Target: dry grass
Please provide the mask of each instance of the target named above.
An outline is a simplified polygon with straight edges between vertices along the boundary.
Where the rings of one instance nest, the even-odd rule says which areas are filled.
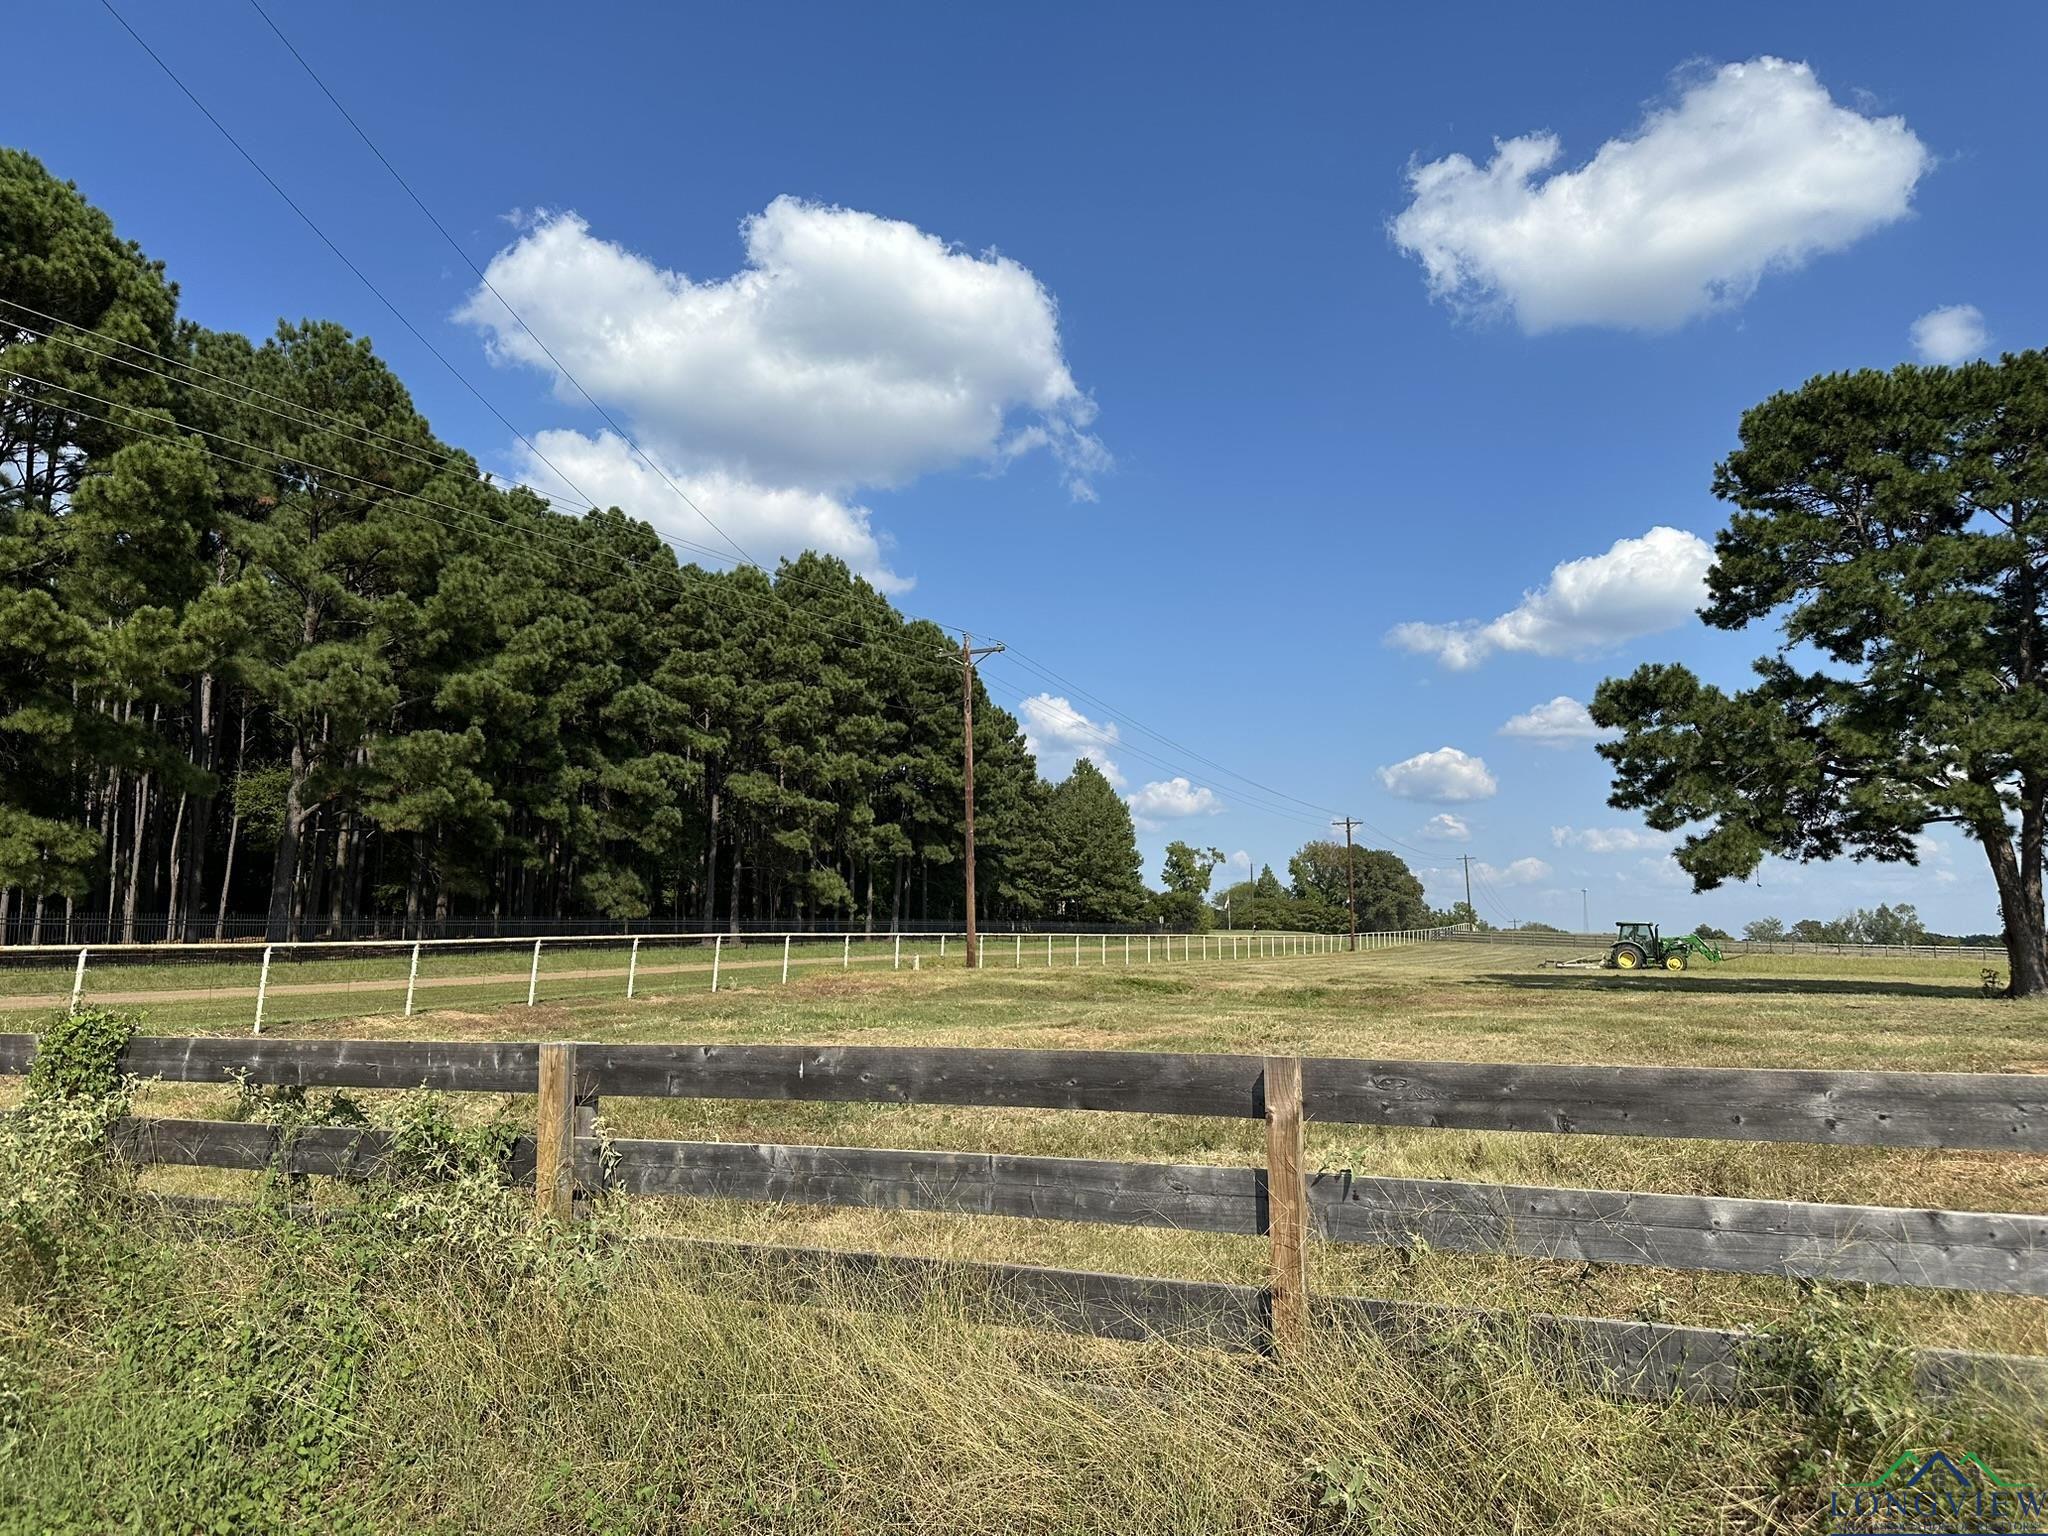
[[[1134,1345],[978,1325],[945,1293],[906,1308],[850,1285],[804,1308],[758,1304],[624,1244],[522,1270],[387,1237],[375,1220],[343,1234],[258,1224],[231,1242],[160,1231],[145,1207],[120,1227],[122,1295],[87,1277],[60,1293],[0,1296],[0,1532],[268,1530],[641,1536],[679,1532],[1238,1533],[1510,1531],[1579,1536],[1692,1536],[1819,1529],[1828,1482],[1873,1475],[1903,1448],[1941,1442],[1978,1450],[2011,1479],[2048,1480],[2038,1436],[2009,1419],[1934,1417],[1877,1394],[1863,1420],[1778,1398],[1733,1408],[1616,1402],[1558,1377],[1507,1328],[1412,1360],[1370,1338],[1321,1333],[1305,1355],[1279,1362],[1167,1342]],[[2048,1009],[1982,999],[1970,965],[1762,958],[1677,978],[1559,975],[1526,951],[1442,947],[1231,966],[841,976],[619,1002],[309,1024],[301,1035],[879,1043],[1287,1052],[1417,1058],[2040,1070]],[[2048,1206],[2048,1159],[1330,1127],[1312,1132],[1313,1161],[1375,1172],[2025,1210]],[[611,1100],[604,1114],[622,1134],[991,1149],[1164,1161],[1257,1162],[1259,1128],[1235,1121],[975,1109]],[[645,1201],[604,1214],[611,1232],[672,1232],[1256,1282],[1265,1256],[1256,1240],[916,1213]],[[1497,1308],[1740,1323],[1812,1317],[1792,1287],[1769,1281],[1438,1254],[1320,1249],[1319,1289]],[[1847,1350],[1866,1336],[2048,1353],[2041,1302],[1843,1288],[1833,1328]],[[221,1114],[226,1091],[159,1084],[144,1093],[146,1111]],[[248,1176],[160,1170],[154,1184],[246,1192]],[[463,1117],[526,1116],[530,1102],[470,1095]],[[522,1231],[517,1196],[497,1217],[469,1212],[484,1233]]]
[[[1974,962],[1760,955],[1674,977],[1556,971],[1536,952],[1504,946],[1432,945],[1362,954],[1122,971],[1122,967],[819,975],[624,1001],[316,1023],[286,1032],[296,1035],[789,1042],[1299,1053],[1420,1059],[2018,1071],[2048,1070],[2048,1006],[1985,998]],[[1994,1154],[1312,1126],[1311,1165],[1371,1174],[2032,1213],[2048,1209],[2048,1158]],[[951,1149],[1162,1162],[1252,1164],[1263,1159],[1261,1128],[1249,1122],[1174,1117],[879,1105],[611,1099],[602,1109],[608,1129],[621,1136]],[[646,1230],[1248,1282],[1260,1279],[1265,1251],[1256,1240],[1150,1230],[881,1211],[643,1201],[634,1218]],[[1549,1309],[1735,1326],[1780,1317],[1799,1300],[1796,1286],[1764,1279],[1470,1256],[1436,1269],[1443,1301],[1466,1302],[1510,1286]],[[1870,1288],[1861,1302],[1874,1322],[1933,1345],[2048,1354],[2048,1302]],[[1408,1296],[1418,1283],[1407,1255],[1325,1246],[1313,1258],[1319,1290]],[[151,1096],[161,1113],[221,1113],[223,1093],[168,1087]],[[237,1176],[164,1173],[165,1188],[230,1190]],[[466,1105],[471,1114],[527,1112],[510,1098]]]

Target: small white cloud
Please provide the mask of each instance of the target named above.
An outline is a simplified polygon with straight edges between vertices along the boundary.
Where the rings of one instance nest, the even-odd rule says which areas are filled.
[[[1574,828],[1570,826],[1552,826],[1551,833],[1553,844],[1561,848],[1575,848],[1598,854],[1608,854],[1669,849],[1676,840],[1676,835],[1627,826]]]
[[[1499,734],[1554,748],[1565,748],[1582,743],[1610,739],[1615,733],[1603,729],[1595,724],[1586,705],[1568,696],[1559,695],[1509,719],[1500,729]]]
[[[1541,858],[1525,857],[1513,861],[1503,868],[1496,869],[1489,865],[1479,865],[1477,872],[1490,884],[1508,886],[1522,886],[1536,884],[1551,878],[1553,868]]]
[[[1444,804],[1459,803],[1489,798],[1497,792],[1497,783],[1481,758],[1447,746],[1378,769],[1378,776],[1386,790],[1399,798]]]
[[[1388,643],[1412,652],[1432,655],[1452,670],[1470,670],[1498,650],[1552,656],[1584,655],[1683,623],[1706,600],[1705,578],[1713,562],[1713,550],[1695,534],[1660,525],[1639,538],[1621,538],[1603,554],[1567,561],[1554,567],[1545,586],[1526,594],[1520,605],[1490,621],[1465,620],[1446,624],[1411,622],[1398,625],[1387,635]]]
[[[1037,761],[1041,776],[1051,780],[1063,778],[1078,758],[1092,760],[1114,788],[1122,789],[1127,780],[1107,752],[1120,741],[1119,728],[1114,721],[1095,722],[1080,712],[1064,697],[1042,693],[1022,699],[1019,711],[1024,726],[1026,747]]]
[[[1455,842],[1462,843],[1470,840],[1471,832],[1469,825],[1465,820],[1453,814],[1446,812],[1431,817],[1419,830],[1418,836],[1432,841]]]
[[[1937,308],[1919,317],[1910,328],[1911,343],[1922,362],[1951,367],[1981,357],[1988,338],[1983,315],[1975,305],[1962,304]]]
[[[1583,166],[1556,171],[1564,146],[1555,134],[1539,133],[1496,142],[1492,160],[1482,167],[1461,153],[1410,168],[1411,202],[1390,227],[1395,245],[1422,261],[1431,295],[1470,312],[1505,308],[1529,334],[1580,324],[1660,331],[1747,299],[1767,272],[1793,270],[1908,215],[1913,190],[1934,160],[1901,117],[1874,118],[1835,103],[1807,64],[1763,57],[1720,67],[1683,85],[1672,105],[1649,112],[1631,135],[1606,141]]]
[[[1218,814],[1225,808],[1218,796],[1206,786],[1197,786],[1185,777],[1176,776],[1165,780],[1150,782],[1126,798],[1137,825],[1155,831],[1160,823],[1197,816]]]

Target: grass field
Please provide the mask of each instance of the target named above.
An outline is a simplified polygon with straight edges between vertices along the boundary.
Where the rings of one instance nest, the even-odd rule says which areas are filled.
[[[1617,1403],[1552,1380],[1510,1345],[1421,1371],[1361,1341],[1330,1340],[1305,1361],[1269,1364],[1166,1344],[1131,1346],[972,1326],[942,1306],[910,1315],[744,1306],[635,1270],[588,1283],[570,1261],[511,1277],[408,1238],[402,1250],[261,1228],[227,1245],[164,1238],[143,1310],[179,1345],[174,1366],[145,1367],[104,1282],[72,1311],[16,1296],[0,1329],[0,1530],[206,1529],[197,1512],[231,1508],[237,1466],[285,1487],[245,1529],[469,1531],[1525,1531],[1670,1533],[1823,1530],[1828,1481],[1874,1475],[1899,1449],[1961,1437],[2010,1477],[2048,1480],[2035,1418],[1943,1419],[1897,1402],[1793,1398],[1736,1408]],[[2048,1006],[1987,999],[1973,962],[1757,956],[1673,977],[1557,971],[1527,949],[1437,943],[1361,954],[1153,967],[902,972],[741,970],[720,991],[648,981],[641,996],[286,1024],[284,1036],[846,1043],[1270,1052],[1432,1059],[2042,1072],[2048,1069]],[[1310,1166],[1415,1176],[2031,1212],[2048,1210],[2048,1157],[1310,1126]],[[1458,1255],[1319,1248],[1311,1261],[1317,1290],[1491,1307],[1724,1324],[1805,1325],[1824,1310],[1844,1381],[1867,1340],[2048,1354],[2048,1302],[1932,1293]],[[956,1108],[608,1099],[602,1114],[617,1135],[961,1149],[1196,1163],[1259,1163],[1257,1125],[1201,1119]],[[1254,1239],[933,1214],[635,1201],[599,1226],[1258,1283],[1266,1248]],[[265,1379],[238,1351],[260,1347],[269,1370],[314,1361],[233,1418],[231,1467],[199,1451],[191,1404],[205,1368]],[[144,1113],[227,1114],[229,1091],[158,1084],[141,1095]],[[257,1176],[159,1169],[156,1188],[216,1194],[250,1193]],[[532,1101],[477,1094],[450,1101],[462,1120],[527,1119]],[[148,1478],[179,1495],[192,1523],[161,1522]],[[351,1351],[344,1396],[324,1360]],[[40,1428],[9,1402],[47,1404]],[[309,1464],[292,1435],[327,1448]]]
[[[718,995],[650,978],[642,999],[580,1001],[408,1019],[381,1016],[281,1028],[282,1035],[882,1044],[1285,1053],[1425,1059],[2048,1072],[2048,1007],[1985,998],[1976,966],[1961,962],[1762,956],[1675,976],[1559,971],[1525,950],[1439,943],[1370,953],[1154,967],[815,974],[736,970]],[[2048,1160],[2000,1154],[1311,1126],[1310,1166],[1384,1175],[1983,1210],[2048,1211]],[[612,1099],[602,1109],[608,1130],[622,1136],[924,1148],[1184,1163],[1260,1163],[1264,1144],[1257,1124],[1199,1118],[883,1105]],[[1265,1248],[1251,1239],[930,1214],[646,1201],[637,1219],[664,1230],[1238,1281],[1258,1280]],[[1455,1301],[1509,1280],[1555,1309],[1633,1316],[1648,1302],[1669,1319],[1727,1324],[1771,1315],[1797,1300],[1797,1287],[1775,1281],[1618,1268],[1591,1270],[1527,1259],[1443,1256],[1437,1271]],[[1936,1344],[2048,1354],[2048,1302],[1873,1289],[1867,1306]],[[1414,1266],[1398,1255],[1335,1247],[1317,1254],[1315,1282],[1323,1290],[1408,1295]],[[225,1092],[177,1087],[151,1096],[164,1112],[220,1113]],[[212,1186],[233,1176],[166,1172],[158,1177],[184,1187]],[[502,1101],[467,1111],[526,1113]]]

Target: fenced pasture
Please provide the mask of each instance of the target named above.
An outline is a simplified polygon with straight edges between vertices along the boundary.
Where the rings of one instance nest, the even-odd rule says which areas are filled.
[[[250,1366],[236,1353],[203,1393],[192,1386],[195,1341],[253,1339],[280,1368],[359,1315],[376,1320],[338,1467],[310,1479],[377,1529],[627,1532],[692,1530],[1259,1531],[1526,1529],[1595,1536],[1819,1529],[1827,1496],[1786,1469],[1825,1448],[1847,1476],[1875,1477],[1904,1444],[1965,1443],[2021,1482],[2047,1481],[2035,1357],[2048,1356],[2048,1301],[2040,1293],[2048,1007],[1985,998],[1968,962],[1761,955],[1686,974],[1556,973],[1529,952],[1439,943],[1205,965],[821,970],[739,986],[524,1003],[410,1019],[392,1011],[206,1036],[148,1021],[128,1065],[147,1076],[119,1142],[154,1163],[117,1219],[159,1266],[85,1330],[72,1299],[43,1333],[0,1311],[18,1341],[11,1383],[48,1379],[7,1487],[47,1510],[130,1497],[150,1465],[168,1489],[191,1487],[191,1438],[107,1437],[227,1396]],[[514,1220],[609,1255],[599,1282],[451,1258],[368,1176],[419,1107],[399,1092],[428,1082],[458,1123],[515,1128],[514,1172],[530,1182],[548,1140],[602,1198],[583,1222]],[[1795,1393],[1840,1378],[1858,1395],[1872,1352],[1897,1350],[1918,1392],[1860,1440]],[[311,1436],[329,1415],[318,1356],[248,1422]],[[371,1121],[323,1131],[259,1112],[256,1086],[316,1083],[292,1117],[345,1093]],[[136,1378],[126,1308],[181,1345],[162,1382]],[[1274,1296],[1298,1273],[1307,1314],[1300,1347],[1273,1353]],[[1295,1061],[1303,1084],[1298,1142],[1268,1073]],[[283,1168],[297,1181],[259,1220],[247,1202]],[[1795,1340],[1793,1376],[1756,1342],[1760,1329]],[[1298,1147],[1301,1200],[1284,1218],[1288,1152]],[[238,1473],[255,1455],[240,1438],[219,1457]]]
[[[436,1009],[488,1010],[516,1003],[526,1006],[788,982],[831,971],[912,969],[961,962],[963,937],[953,931],[881,933],[788,932],[668,934],[252,944],[17,946],[0,949],[0,1017],[92,1002],[147,1009],[161,1022],[208,1029],[246,1022],[250,1029],[392,1011],[407,1016]],[[983,935],[978,957],[981,968],[1130,968],[1297,957],[1333,952],[1344,940],[1332,935],[1282,932],[1209,933],[1058,930]],[[1443,938],[1449,929],[1361,934],[1362,949]]]
[[[779,962],[746,989],[537,1010],[580,1032],[586,1127],[598,1103],[619,1162],[607,1187],[647,1197],[648,1223],[665,1232],[740,1241],[859,1247],[1237,1284],[1265,1278],[1255,1242],[1271,1216],[1260,1105],[1265,1058],[1306,1058],[1304,1152],[1320,1292],[1401,1295],[1403,1265],[1418,1251],[1453,1253],[1474,1295],[1510,1276],[1561,1312],[1632,1313],[1647,1288],[1674,1319],[1724,1329],[1786,1306],[1789,1276],[1901,1288],[1873,1294],[1870,1310],[1943,1347],[2048,1355],[2048,1218],[2044,1053],[2031,1007],[1984,999],[1968,965],[1765,957],[1682,976],[1557,975],[1472,946],[1431,945],[1128,973],[1117,965],[853,976],[838,984],[779,986]],[[421,1047],[418,1027],[381,1009],[372,1036],[337,1050],[326,1022],[266,1042],[211,1040],[139,1055],[134,1070],[165,1081],[152,1108],[184,1122],[222,1102],[195,1085],[246,1069],[257,1079],[401,1089],[423,1082],[526,1104],[538,1081],[533,1012],[513,976],[506,1007],[464,1015],[463,1037]],[[271,1148],[261,1127],[177,1125],[146,1133],[137,1145],[196,1165],[260,1166]],[[342,1168],[373,1144],[343,1132],[296,1141],[309,1172]],[[218,1175],[191,1174],[166,1186],[219,1192]],[[1691,1271],[1679,1305],[1657,1274]],[[1093,1228],[1103,1222],[1139,1228],[1120,1242]],[[1920,1286],[1966,1292],[1931,1303]]]

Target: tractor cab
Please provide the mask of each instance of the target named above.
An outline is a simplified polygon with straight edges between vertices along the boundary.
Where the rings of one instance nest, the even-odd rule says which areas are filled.
[[[1656,923],[1638,921],[1617,923],[1617,939],[1611,948],[1607,964],[1613,968],[1627,970],[1660,967],[1683,969],[1685,962],[1685,949],[1676,945],[1668,952],[1660,938]]]

